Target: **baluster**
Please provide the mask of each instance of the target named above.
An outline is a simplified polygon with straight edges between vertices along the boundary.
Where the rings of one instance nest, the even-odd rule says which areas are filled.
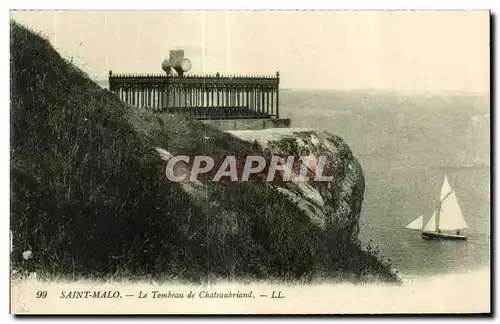
[[[198,101],[198,87],[195,85],[193,89],[193,99],[194,107],[198,107],[199,106]]]
[[[197,107],[201,107],[201,92],[199,86],[196,87],[197,99]]]
[[[158,107],[158,99],[159,95],[158,97],[159,88],[157,87],[156,86],[153,90],[153,111],[156,111]]]
[[[206,90],[203,84],[200,85],[201,91],[201,97],[202,95],[201,102],[201,106],[204,107],[206,106],[206,99],[205,97],[206,93],[205,89]]]
[[[182,89],[184,100],[184,108],[188,107],[187,106],[187,89],[186,85],[183,85]]]
[[[127,88],[123,89],[125,90],[125,99],[126,97],[125,101],[128,105],[129,103],[129,89]]]
[[[181,84],[178,84],[176,88],[177,107],[180,108],[182,108],[182,88]],[[180,109],[178,109],[179,112]]]
[[[260,94],[260,90],[257,86],[256,90],[256,94],[257,108],[257,113],[260,113],[261,107]]]
[[[148,108],[151,108],[151,99],[152,89],[150,88],[148,88],[148,95],[147,104]]]
[[[270,108],[269,104],[270,100],[269,99],[269,95],[270,93],[268,88],[266,88],[266,114],[269,115],[269,108]]]
[[[137,106],[138,100],[138,90],[137,86],[133,88],[133,94],[134,92],[133,99],[134,97],[133,102],[133,106],[137,107],[138,105]]]
[[[216,105],[217,107],[220,106],[220,96],[219,85],[217,85],[215,89],[216,93],[217,105]]]
[[[135,88],[135,94],[136,92],[135,99],[135,105],[136,107],[140,107],[140,88],[139,86]]]
[[[249,98],[250,100],[249,90],[248,85],[245,89],[246,105],[249,110],[251,107],[250,102]]]
[[[252,108],[252,112],[255,112],[256,110],[257,105],[256,104],[256,95],[254,86],[252,84],[251,92]]]
[[[271,88],[271,100],[270,115],[273,115],[274,113],[274,90],[275,89]]]
[[[142,87],[139,85],[137,88],[137,100],[136,104],[139,109],[141,106],[141,99],[142,91]]]
[[[276,94],[276,118],[279,118],[279,90],[278,85],[275,90]]]
[[[191,107],[195,107],[196,106],[195,102],[195,98],[194,93],[195,89],[193,86],[190,91],[190,103]]]
[[[211,107],[214,107],[215,106],[214,101],[214,97],[215,87],[211,86],[210,89],[211,87]]]
[[[173,85],[172,91],[173,101],[173,107],[175,111],[176,105],[177,89],[176,85]]]
[[[140,88],[140,103],[139,103],[141,108],[145,107],[144,106],[144,89],[142,85]]]
[[[240,93],[239,88],[237,85],[235,88],[235,103],[237,107],[239,107],[240,101]]]
[[[161,102],[162,94],[163,90],[161,85],[159,85],[156,89],[156,111],[158,111],[159,110],[161,106]]]
[[[153,112],[154,108],[154,101],[155,93],[154,86],[152,86],[152,88],[150,90],[151,97],[150,98],[150,108]]]
[[[231,100],[231,106],[234,107],[236,106],[236,88],[234,85],[232,86],[231,97],[232,97]]]

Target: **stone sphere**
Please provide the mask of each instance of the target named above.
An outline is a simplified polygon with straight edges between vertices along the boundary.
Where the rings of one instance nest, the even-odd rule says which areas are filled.
[[[169,60],[170,59],[165,59],[162,63],[162,69],[168,74],[170,73],[172,65],[171,64]]]
[[[188,59],[183,59],[181,62],[181,68],[184,72],[188,72],[191,69],[192,65],[190,60]]]

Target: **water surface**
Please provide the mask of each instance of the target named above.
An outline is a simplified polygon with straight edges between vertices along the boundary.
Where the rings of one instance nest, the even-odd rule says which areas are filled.
[[[432,275],[483,268],[489,266],[490,246],[490,137],[489,101],[487,96],[449,94],[426,96],[379,92],[357,91],[350,92],[285,90],[280,95],[280,111],[282,116],[292,118],[292,127],[311,127],[324,129],[345,139],[360,162],[365,176],[366,186],[360,225],[360,239],[366,244],[371,241],[380,251],[380,255],[407,275]],[[427,222],[437,204],[445,173],[456,194],[463,214],[470,227],[462,232],[468,236],[468,242],[423,240],[419,232],[404,230],[404,226],[422,214]]]

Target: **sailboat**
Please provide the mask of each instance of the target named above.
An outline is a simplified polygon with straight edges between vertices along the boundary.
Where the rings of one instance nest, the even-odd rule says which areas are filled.
[[[469,227],[463,216],[455,193],[450,186],[446,175],[441,189],[439,205],[434,211],[428,222],[424,225],[424,216],[420,215],[417,219],[405,226],[406,229],[421,231],[421,234],[424,239],[436,239],[459,240],[466,240],[467,236],[459,234],[461,230]]]

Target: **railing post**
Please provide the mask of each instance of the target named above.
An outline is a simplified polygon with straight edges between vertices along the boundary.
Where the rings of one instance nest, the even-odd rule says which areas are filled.
[[[274,113],[274,103],[275,91],[274,86],[272,86],[270,92],[271,98],[270,115],[272,116]]]
[[[280,74],[278,70],[276,73],[276,81],[277,79],[276,86],[276,118],[279,118],[279,78]]]
[[[114,88],[115,88],[114,82],[112,80],[112,70],[109,70],[109,74],[108,81],[109,90],[112,92],[116,91],[115,90]]]

